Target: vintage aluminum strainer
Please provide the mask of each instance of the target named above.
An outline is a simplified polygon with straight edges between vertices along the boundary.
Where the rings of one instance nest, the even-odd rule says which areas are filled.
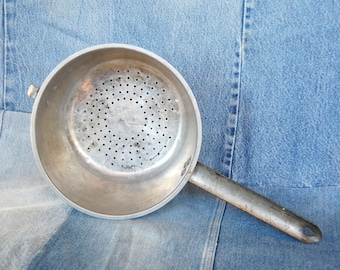
[[[323,235],[317,226],[250,190],[198,163],[197,163],[202,139],[200,114],[194,95],[182,76],[168,63],[157,55],[137,47],[120,44],[107,44],[92,47],[81,51],[71,56],[58,65],[46,79],[40,89],[31,85],[28,92],[30,97],[36,98],[32,114],[31,127],[31,135],[33,150],[37,163],[43,174],[54,189],[64,200],[76,209],[96,217],[114,219],[136,218],[152,212],[169,202],[184,186],[188,180],[232,204],[292,236],[306,243],[317,243]]]

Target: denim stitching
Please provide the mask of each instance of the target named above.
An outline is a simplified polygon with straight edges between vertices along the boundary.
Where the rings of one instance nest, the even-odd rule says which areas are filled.
[[[211,222],[209,226],[209,230],[207,236],[207,240],[204,247],[202,259],[200,269],[213,269],[215,258],[217,245],[220,229],[220,225],[222,220],[226,205],[226,202],[219,199],[216,199],[217,203],[213,213],[215,213]]]
[[[1,140],[2,130],[4,116],[4,112],[6,112],[4,110],[0,110],[0,138]]]
[[[231,177],[232,171],[232,163],[236,137],[236,132],[238,121],[239,97],[241,86],[241,73],[245,50],[245,44],[248,40],[248,30],[250,27],[250,23],[251,3],[244,0],[243,5],[243,10],[241,19],[240,42],[237,50],[235,54],[236,59],[233,65],[230,93],[230,97],[228,102],[227,109],[228,114],[225,133],[225,139],[224,150],[225,154],[222,163],[225,168],[225,174],[229,177]],[[216,251],[220,232],[221,223],[226,209],[227,203],[219,199],[217,205],[214,211],[215,214],[209,227],[209,231],[203,254],[201,265],[200,269],[213,269],[216,255]]]
[[[227,119],[225,132],[224,155],[222,162],[222,166],[224,167],[224,174],[229,177],[232,177],[232,163],[233,161],[237,127],[238,123],[239,97],[241,88],[241,75],[244,57],[246,50],[247,43],[249,40],[249,29],[251,25],[251,17],[252,5],[251,1],[244,0],[241,26],[240,37],[240,43],[236,52],[235,53],[235,57],[236,59],[233,65],[232,77],[231,84],[230,92],[230,96],[227,107],[228,116]]]
[[[2,23],[3,29],[3,64],[2,62],[3,68],[3,87],[2,92],[3,90],[2,105],[4,111],[6,108],[6,104],[5,100],[6,93],[5,88],[6,90],[6,73],[7,75],[6,68],[7,68],[6,64],[7,52],[6,48],[7,42],[7,19],[6,0],[5,2],[4,0],[2,10],[3,8],[3,19]]]
[[[14,31],[15,17],[16,16],[15,9],[15,1],[11,1],[7,0],[9,1],[5,1],[4,16],[5,23],[4,28],[5,41],[4,46],[4,71],[5,75],[4,80],[4,98],[3,102],[4,110],[17,111],[15,103],[10,99],[12,98],[7,99],[6,94],[10,96],[12,92],[16,91],[12,88],[15,88],[14,84],[15,76],[16,63],[14,55],[15,53],[15,45],[14,41],[15,37]],[[20,69],[16,70],[21,74],[20,73]]]
[[[221,165],[225,168],[225,173],[228,177],[232,177],[232,166],[236,137],[236,133],[238,122],[239,100],[241,85],[241,74],[245,51],[246,51],[246,44],[249,39],[248,33],[250,27],[251,19],[250,15],[252,8],[251,0],[244,0],[243,7],[240,36],[240,43],[235,54],[236,59],[233,65],[231,85],[230,94],[230,98],[228,102],[227,110],[228,114],[225,133],[225,139],[224,150],[225,154]],[[215,210],[216,212],[208,237],[211,238],[210,244],[214,242],[216,247],[211,251],[213,255],[208,257],[212,260],[210,266],[207,257],[202,262],[201,269],[213,269],[216,254],[216,250],[219,237],[222,219],[228,203],[221,201],[219,205],[223,203],[223,209],[221,206]],[[209,249],[208,244],[206,244],[205,251]],[[219,219],[216,217],[220,214]]]

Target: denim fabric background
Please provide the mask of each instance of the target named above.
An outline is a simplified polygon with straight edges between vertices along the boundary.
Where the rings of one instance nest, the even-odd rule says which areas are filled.
[[[156,1],[17,1],[0,0],[1,6],[0,104],[0,269],[263,269],[340,269],[339,225],[340,221],[340,127],[339,123],[340,115],[340,4],[336,1],[248,1],[210,1],[206,0]],[[291,238],[190,184],[169,204],[152,214],[139,219],[119,222],[96,219],[77,212],[62,202],[49,187],[39,172],[34,161],[29,138],[30,114],[34,101],[27,97],[27,87],[32,83],[39,86],[54,67],[72,53],[92,45],[112,42],[136,45],[152,51],[169,61],[183,76],[191,86],[200,108],[203,125],[203,141],[200,161],[317,223],[324,233],[323,241],[314,245],[305,245]]]

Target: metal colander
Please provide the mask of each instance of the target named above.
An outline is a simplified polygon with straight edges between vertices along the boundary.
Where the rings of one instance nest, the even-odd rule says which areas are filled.
[[[137,47],[119,44],[107,44],[89,48],[72,55],[56,67],[46,79],[40,89],[31,85],[28,95],[36,99],[32,113],[31,132],[33,151],[40,170],[57,193],[68,203],[79,210],[97,217],[115,219],[136,218],[152,212],[169,202],[183,187],[188,180],[232,204],[292,236],[306,243],[314,243],[320,241],[322,234],[317,226],[256,193],[217,173],[197,162],[201,144],[201,121],[196,101],[188,85],[180,74],[168,63],[157,55]]]

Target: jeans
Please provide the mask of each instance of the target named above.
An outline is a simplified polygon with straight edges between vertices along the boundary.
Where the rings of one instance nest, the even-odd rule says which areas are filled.
[[[235,1],[94,1],[32,1],[2,0],[0,13],[3,22],[0,31],[2,47],[1,53],[0,120],[0,269],[274,269],[338,269],[340,265],[339,227],[340,185],[340,109],[340,46],[339,29],[340,4],[336,1]],[[219,172],[285,206],[318,224],[324,235],[320,243],[311,245],[303,244],[189,183],[171,202],[155,212],[142,218],[121,221],[103,220],[82,214],[64,203],[53,191],[38,170],[33,157],[30,141],[30,114],[34,101],[25,93],[30,84],[41,85],[51,70],[69,55],[83,48],[101,43],[125,43],[139,46],[154,52],[172,64],[188,82],[198,102],[203,123],[203,142],[199,160]]]

